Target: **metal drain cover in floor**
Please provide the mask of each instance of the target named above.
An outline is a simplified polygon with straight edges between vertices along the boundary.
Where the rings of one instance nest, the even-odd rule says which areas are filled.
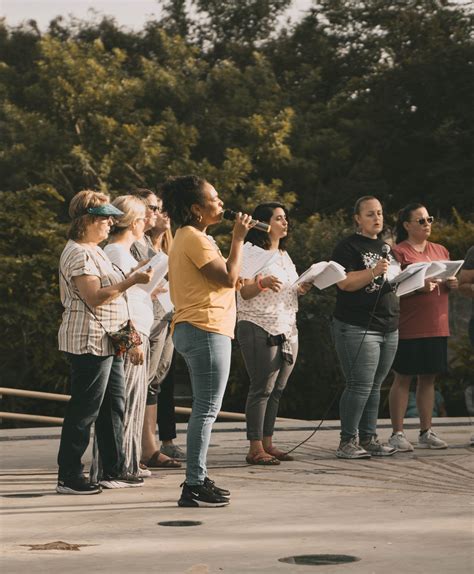
[[[324,565],[341,564],[359,561],[360,558],[348,555],[328,554],[312,554],[308,555],[302,555],[280,558],[279,561],[290,564],[303,565]]]
[[[182,527],[197,526],[202,524],[203,523],[199,521],[183,520],[176,520],[172,521],[163,521],[158,523],[158,525],[162,526],[177,527]]]

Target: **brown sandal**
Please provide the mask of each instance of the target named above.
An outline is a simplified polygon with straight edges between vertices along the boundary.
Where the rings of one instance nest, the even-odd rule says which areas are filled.
[[[272,456],[268,459],[268,453],[264,452],[258,452],[254,454],[248,454],[246,457],[246,462],[251,465],[256,465],[271,466],[280,465],[280,461],[276,457]]]
[[[160,461],[160,455],[165,456],[159,451],[155,451],[151,457],[147,461],[143,460],[141,462],[151,469],[162,468],[181,468],[181,463],[174,459],[170,458],[166,460]]]
[[[286,452],[281,451],[277,449],[272,449],[272,451],[266,451],[266,452],[280,461],[293,461],[295,460],[293,456],[292,456]]]

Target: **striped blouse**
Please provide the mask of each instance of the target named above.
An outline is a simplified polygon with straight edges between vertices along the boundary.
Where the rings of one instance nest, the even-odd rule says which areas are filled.
[[[101,326],[79,297],[77,288],[71,278],[84,275],[98,276],[102,287],[106,287],[121,282],[123,278],[122,274],[115,269],[105,253],[99,246],[93,247],[79,244],[69,239],[60,257],[60,269],[59,280],[61,301],[64,307],[61,324],[58,335],[59,350],[74,354],[91,354],[101,356],[106,356],[114,354],[113,346],[104,330],[115,331],[121,327],[128,319],[128,311],[124,296],[118,297],[112,301],[94,308],[94,312],[103,326]]]

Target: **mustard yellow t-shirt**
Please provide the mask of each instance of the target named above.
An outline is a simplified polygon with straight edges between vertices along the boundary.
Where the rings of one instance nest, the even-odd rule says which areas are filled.
[[[202,232],[191,226],[186,226],[177,230],[169,255],[169,276],[170,296],[175,308],[172,329],[178,323],[187,322],[203,330],[222,334],[233,338],[236,318],[235,289],[226,287],[207,279],[201,271],[202,267],[217,258],[224,258],[216,245]]]

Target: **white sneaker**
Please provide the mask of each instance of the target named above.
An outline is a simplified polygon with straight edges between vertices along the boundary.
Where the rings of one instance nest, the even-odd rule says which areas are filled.
[[[378,441],[375,434],[368,442],[361,442],[361,447],[367,451],[371,456],[379,456],[377,457],[386,456],[390,456],[394,455],[397,451],[397,449],[390,445],[383,444]]]
[[[351,459],[358,459],[371,458],[371,455],[363,448],[358,445],[356,439],[351,439],[345,442],[341,441],[336,453],[337,458]]]
[[[420,435],[418,441],[417,448],[445,449],[448,447],[448,444],[444,441],[438,438],[436,434],[429,428],[424,434]]]
[[[400,431],[392,434],[388,441],[388,444],[397,449],[398,452],[410,452],[414,450],[413,446],[407,439],[404,433]]]
[[[137,476],[141,478],[146,478],[152,476],[152,473],[144,464],[140,463],[138,471]]]

